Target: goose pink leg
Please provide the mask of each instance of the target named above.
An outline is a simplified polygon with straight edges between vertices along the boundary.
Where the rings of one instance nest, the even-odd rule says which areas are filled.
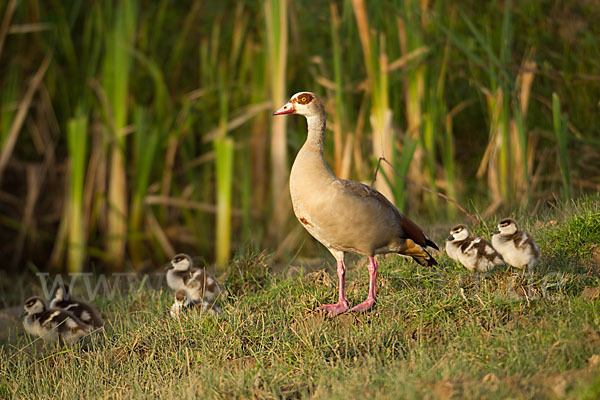
[[[338,303],[334,304],[328,304],[322,305],[317,309],[326,311],[328,316],[331,317],[338,315],[345,312],[349,310],[350,303],[348,301],[345,296],[345,266],[342,260],[337,260],[337,272],[339,284],[339,298]]]
[[[363,302],[353,307],[350,311],[357,312],[363,312],[367,311],[372,308],[375,303],[376,295],[376,280],[378,265],[375,257],[369,257],[369,263],[368,267],[369,275],[369,290],[367,299]]]

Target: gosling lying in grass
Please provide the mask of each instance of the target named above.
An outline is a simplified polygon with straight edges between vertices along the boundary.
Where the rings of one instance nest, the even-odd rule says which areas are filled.
[[[84,323],[96,329],[102,327],[104,323],[98,311],[92,306],[82,301],[76,300],[71,298],[71,291],[68,285],[64,284],[60,284],[57,288],[50,302],[50,308],[60,309],[71,312],[73,314]]]
[[[92,330],[91,326],[84,323],[72,313],[68,311],[57,309],[47,308],[44,300],[40,297],[35,296],[27,299],[24,305],[24,318],[23,323],[26,331],[32,335],[38,336],[47,341],[54,342],[58,341],[63,342],[72,342],[87,334]]]

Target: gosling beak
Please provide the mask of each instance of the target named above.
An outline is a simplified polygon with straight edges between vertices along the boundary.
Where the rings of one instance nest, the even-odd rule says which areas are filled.
[[[278,110],[273,112],[273,115],[277,115],[290,114],[295,112],[295,110],[293,104],[290,102],[288,102],[282,107]]]
[[[447,237],[446,240],[447,241],[453,241],[454,239],[455,238],[451,235]]]
[[[500,234],[500,230],[498,229],[494,230],[492,233],[493,235]]]
[[[167,269],[167,271],[172,269],[174,268],[173,264],[169,264],[165,269],[166,271]]]

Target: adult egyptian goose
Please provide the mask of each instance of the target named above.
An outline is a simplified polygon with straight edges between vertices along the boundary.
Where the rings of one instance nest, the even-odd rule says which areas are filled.
[[[184,290],[192,301],[204,300],[210,303],[214,303],[221,291],[220,287],[215,279],[207,275],[204,269],[193,268],[193,263],[192,259],[189,255],[181,253],[173,257],[170,265],[166,267],[167,271],[166,275],[168,286],[173,290]]]
[[[446,244],[445,248],[448,256],[464,265],[466,269],[472,272],[487,272],[495,267],[503,264],[504,262],[501,256],[492,246],[487,240],[475,236],[471,236],[467,228],[463,225],[457,225],[451,229],[450,235],[446,240]]]
[[[338,303],[319,306],[331,317],[350,310],[349,303],[345,296],[345,276],[344,253],[353,253],[369,257],[369,288],[367,300],[353,307],[350,311],[363,312],[371,309],[376,299],[377,254],[394,253],[412,257],[421,265],[429,266],[438,264],[427,251],[426,247],[438,248],[436,244],[428,238],[416,224],[406,217],[381,193],[369,186],[354,181],[339,179],[330,170],[323,156],[323,144],[326,125],[326,115],[324,106],[316,94],[308,92],[296,93],[283,107],[273,113],[274,115],[297,114],[307,117],[308,135],[305,143],[298,153],[291,170],[290,179],[290,191],[294,214],[307,231],[330,251],[337,261],[337,273],[339,281]]]
[[[526,232],[519,230],[517,223],[513,219],[508,218],[501,220],[496,229],[492,234],[492,244],[508,264],[519,269],[532,268],[539,262],[540,256],[539,248],[531,236]]]
[[[104,323],[98,311],[92,306],[82,301],[73,299],[71,297],[71,291],[69,286],[65,284],[59,284],[50,302],[50,308],[60,309],[71,312],[73,314],[84,323],[91,326],[96,329],[102,327]]]
[[[44,301],[41,297],[34,296],[27,299],[24,305],[25,316],[23,322],[25,329],[29,334],[39,336],[44,340],[53,341],[71,342],[78,339],[91,331],[91,326],[84,323],[71,313],[65,310],[53,309],[48,309]]]

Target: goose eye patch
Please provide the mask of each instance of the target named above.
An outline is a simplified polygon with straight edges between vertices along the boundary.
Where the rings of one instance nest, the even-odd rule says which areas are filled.
[[[303,104],[304,105],[309,103],[313,100],[313,96],[307,93],[305,93],[299,96],[298,95],[297,101],[299,104]]]

